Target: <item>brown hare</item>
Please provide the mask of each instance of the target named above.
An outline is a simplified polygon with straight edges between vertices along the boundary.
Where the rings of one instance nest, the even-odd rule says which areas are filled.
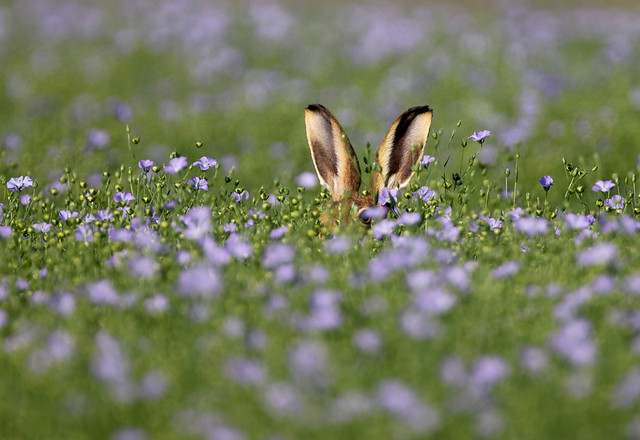
[[[339,122],[328,109],[319,104],[311,104],[305,110],[305,121],[307,138],[315,168],[321,184],[330,191],[335,208],[342,207],[344,211],[350,211],[351,205],[356,207],[358,216],[363,224],[369,225],[375,212],[369,208],[377,206],[378,196],[382,188],[402,188],[408,184],[413,174],[413,167],[420,161],[429,133],[433,112],[428,105],[410,108],[398,117],[386,134],[378,150],[370,181],[370,195],[360,195],[361,173],[358,158],[347,136]],[[337,209],[332,210],[321,217],[322,224],[329,226],[338,220],[334,214]],[[386,211],[381,209],[385,216]]]

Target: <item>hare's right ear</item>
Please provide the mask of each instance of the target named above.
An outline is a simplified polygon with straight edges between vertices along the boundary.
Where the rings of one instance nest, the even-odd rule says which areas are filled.
[[[340,124],[330,111],[320,104],[311,104],[305,110],[305,118],[306,132],[312,158],[321,184],[331,192],[333,200],[343,199],[345,191],[349,191],[351,196],[357,197],[361,181],[361,172],[357,157],[349,140]]]
[[[427,142],[433,114],[432,109],[427,105],[410,108],[397,118],[387,133],[376,155],[376,163],[380,166],[381,171],[374,170],[371,177],[371,190],[373,195],[377,196],[383,187],[394,188],[403,187],[408,184],[413,174],[412,168],[419,162]]]

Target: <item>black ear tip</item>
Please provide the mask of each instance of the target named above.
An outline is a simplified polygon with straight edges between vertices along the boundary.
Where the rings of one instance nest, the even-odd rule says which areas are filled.
[[[410,111],[413,113],[419,114],[426,113],[433,113],[433,109],[428,105],[423,105],[425,106],[420,106],[414,107],[409,110]]]
[[[314,112],[321,111],[326,111],[326,108],[320,104],[311,104],[307,106],[306,109],[307,110]]]

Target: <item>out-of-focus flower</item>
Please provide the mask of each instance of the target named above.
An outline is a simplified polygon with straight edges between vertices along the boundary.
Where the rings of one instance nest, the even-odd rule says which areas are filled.
[[[288,232],[289,228],[289,226],[285,225],[279,227],[272,230],[271,230],[270,234],[270,238],[274,240],[277,239],[281,239]]]
[[[231,196],[237,204],[243,200],[247,200],[249,199],[249,195],[248,191],[244,190],[240,193],[236,193],[235,191],[231,193]]]
[[[603,181],[601,180],[596,182],[592,188],[592,191],[597,192],[601,192],[605,193],[608,192],[616,186],[611,180]]]
[[[77,218],[79,217],[79,213],[74,211],[73,212],[68,210],[61,210],[58,215],[59,219],[63,221],[66,221],[73,218]]]
[[[183,156],[179,156],[181,157],[176,157],[171,159],[168,164],[164,168],[164,172],[171,174],[176,174],[187,166],[188,164],[187,158]]]
[[[178,289],[181,294],[186,297],[194,297],[208,299],[216,297],[222,290],[222,280],[217,270],[212,266],[201,264],[201,265],[186,269],[181,272],[178,277]]]
[[[195,190],[199,190],[208,191],[209,187],[208,186],[208,182],[205,178],[201,178],[197,176],[194,176],[194,177],[188,180],[188,182]]]
[[[543,234],[548,230],[549,222],[545,218],[531,217],[519,217],[514,220],[515,228],[519,231],[530,237],[538,235]]]
[[[296,181],[296,185],[309,189],[311,189],[318,185],[318,180],[315,174],[311,172],[304,172],[297,176]]]
[[[135,197],[129,192],[123,191],[125,192],[120,191],[122,192],[117,192],[114,196],[114,201],[117,203],[129,204],[131,201],[135,200]]]
[[[589,266],[612,263],[617,257],[618,249],[616,244],[603,242],[595,245],[589,248],[584,250],[576,256],[576,261],[579,266]]]
[[[384,187],[379,192],[378,200],[378,204],[382,206],[388,205],[393,206],[397,203],[397,197],[398,189],[395,188],[391,189]]]
[[[424,155],[422,159],[421,159],[419,163],[422,167],[427,168],[429,164],[434,162],[435,161],[435,157],[428,155]]]
[[[564,225],[570,229],[585,229],[589,227],[594,224],[595,220],[594,216],[592,214],[586,215],[579,215],[571,213],[567,213],[564,219]]]
[[[543,176],[542,176],[539,181],[542,186],[545,190],[546,191],[548,191],[551,186],[552,186],[554,182],[551,176],[547,175]]]
[[[424,202],[427,202],[431,200],[436,198],[437,196],[436,192],[430,189],[426,186],[422,186],[412,193],[412,196],[413,200],[420,200]]]
[[[618,195],[615,195],[610,198],[607,198],[604,202],[605,206],[607,206],[613,210],[622,209],[624,209],[625,205],[625,200],[622,196]]]
[[[206,171],[210,168],[212,168],[216,167],[218,163],[216,159],[213,159],[206,156],[202,156],[202,157],[191,164],[194,166],[198,166],[202,171]]]
[[[50,223],[44,222],[39,222],[41,223],[37,223],[33,224],[33,229],[37,231],[39,231],[45,233],[49,232],[52,226]]]
[[[28,176],[21,176],[15,177],[9,179],[7,183],[7,188],[11,191],[20,191],[24,189],[29,187],[33,187],[33,180]]]
[[[154,165],[154,161],[147,159],[143,159],[138,162],[138,164],[139,168],[145,171],[149,171]]]
[[[485,139],[489,137],[491,135],[491,131],[487,130],[483,130],[481,131],[477,131],[472,134],[467,138],[480,143],[483,143]]]

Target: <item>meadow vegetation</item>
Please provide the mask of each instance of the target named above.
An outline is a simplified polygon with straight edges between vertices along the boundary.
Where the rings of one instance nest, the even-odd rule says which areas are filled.
[[[402,5],[329,2],[323,6],[271,0],[239,2],[187,0],[97,2],[30,0],[0,5],[0,437],[125,440],[198,438],[215,440],[325,438],[523,438],[640,439],[640,202],[636,181],[640,149],[640,10],[635,4],[578,6],[564,9],[506,0],[481,11],[469,4]],[[332,226],[319,220],[332,204],[329,192],[319,186],[305,137],[304,107],[315,102],[329,106],[345,128],[361,160],[366,188],[378,145],[392,121],[408,107],[427,104],[435,110],[430,136],[411,182],[404,189],[385,188],[377,201],[390,211],[364,228],[350,209]]]

